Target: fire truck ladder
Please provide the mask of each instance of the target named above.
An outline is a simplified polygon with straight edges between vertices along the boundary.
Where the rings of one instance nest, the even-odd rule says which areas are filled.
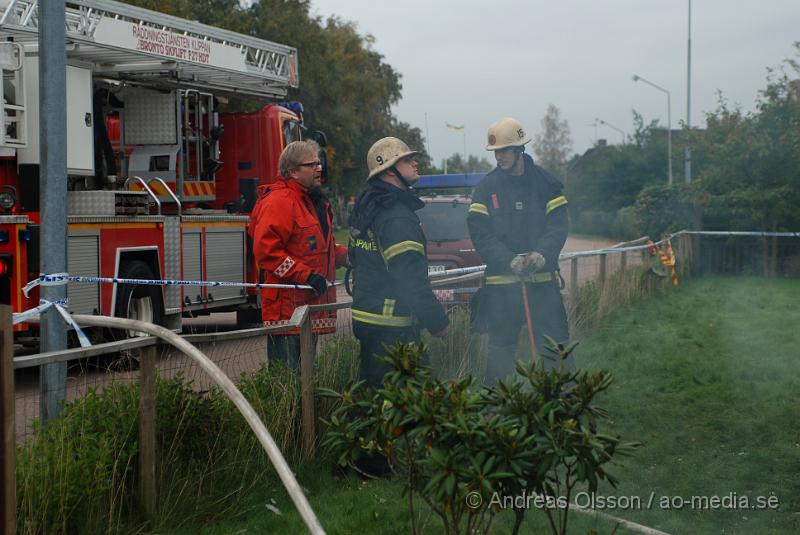
[[[297,52],[295,48],[110,0],[66,0],[66,29],[68,58],[94,63],[93,72],[108,78],[141,82],[153,86],[194,88],[265,97],[284,97],[288,87],[298,87]],[[36,44],[37,40],[39,3],[46,0],[10,0],[5,7],[0,7],[0,34],[13,35],[15,42]]]

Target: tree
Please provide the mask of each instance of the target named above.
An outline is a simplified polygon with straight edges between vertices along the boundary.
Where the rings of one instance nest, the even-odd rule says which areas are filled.
[[[493,167],[489,162],[486,157],[480,157],[470,154],[465,161],[462,153],[455,153],[446,159],[446,168],[448,173],[471,173],[486,172],[490,171]],[[436,174],[443,173],[445,169],[437,168],[431,168],[430,174]]]
[[[416,158],[419,165],[419,174],[430,174],[434,168],[430,156],[427,152],[425,139],[420,128],[411,126],[410,124],[398,120],[392,116],[386,135],[396,137],[404,141],[413,150],[420,151]]]
[[[560,176],[565,175],[567,161],[572,150],[572,141],[568,122],[561,119],[559,109],[551,103],[541,123],[543,132],[535,136],[533,144],[533,151],[538,160],[538,163],[550,171]]]
[[[304,122],[311,128],[325,131],[328,135],[330,184],[341,193],[350,193],[360,189],[367,174],[366,153],[373,142],[393,132],[414,133],[414,128],[404,123],[399,123],[391,113],[391,106],[400,100],[402,86],[399,75],[373,47],[374,37],[359,35],[353,23],[333,17],[323,21],[321,17],[311,15],[311,2],[307,0],[257,0],[245,6],[237,0],[126,0],[132,4],[252,36],[296,47],[298,56],[300,87],[288,91],[287,100],[301,100],[305,106]],[[224,111],[254,111],[265,104],[256,98],[232,101]],[[413,139],[406,141],[421,151],[425,145]]]
[[[800,73],[800,41],[794,44],[795,58],[786,59],[780,69],[770,71],[765,89],[761,91],[755,112],[744,114],[736,107],[731,108],[721,96],[718,109],[706,116],[707,130],[695,142],[695,151],[703,164],[699,169],[694,183],[695,195],[704,207],[704,224],[706,228],[731,230],[796,230],[800,224],[800,106],[799,81]]]

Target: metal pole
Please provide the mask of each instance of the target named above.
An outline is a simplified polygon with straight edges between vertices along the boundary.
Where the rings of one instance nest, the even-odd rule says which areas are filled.
[[[41,272],[50,274],[67,272],[67,246],[66,209],[67,184],[66,171],[66,75],[65,28],[65,0],[49,0],[39,3],[39,51],[40,137],[40,189],[42,193],[41,214]],[[40,412],[43,423],[56,417],[66,394],[66,381],[67,363],[43,365],[40,377]],[[52,307],[43,314],[41,324],[41,352],[65,349],[67,345],[66,327],[55,308]],[[66,298],[66,285],[41,286],[41,297],[49,302]]]
[[[14,535],[16,531],[16,494],[15,461],[16,450],[15,437],[15,427],[13,351],[13,337],[10,281],[7,277],[1,277],[0,282],[0,407],[0,418],[2,418],[2,427],[0,439],[0,472],[2,479],[0,486],[0,530],[3,534]]]
[[[464,152],[464,156],[465,174],[467,171],[467,157],[466,144],[466,140],[465,129],[462,130],[463,148]]]
[[[691,128],[690,113],[691,91],[691,0],[688,0],[688,28],[687,51],[687,102],[686,125],[685,167],[685,182],[690,183],[692,179],[691,172],[691,159],[690,136]]]
[[[673,181],[672,162],[671,124],[671,101],[670,94],[671,93],[667,92],[668,116],[668,130],[667,134],[668,150],[668,184],[672,185]]]
[[[672,156],[671,133],[671,96],[669,91],[664,88],[637,75],[633,75],[633,82],[638,82],[640,81],[666,94],[667,98],[668,116],[668,129],[667,133],[668,151],[668,184],[672,185],[673,181],[672,166]]]
[[[625,141],[625,132],[619,128],[611,124],[604,120],[597,118],[596,117],[596,122],[598,122],[613,129],[619,133],[620,133],[622,141],[623,145]]]
[[[433,161],[430,149],[430,139],[428,125],[428,118],[427,113],[426,111],[424,115],[425,117],[425,128],[426,136],[427,152],[429,156],[430,158],[431,156],[431,164]]]

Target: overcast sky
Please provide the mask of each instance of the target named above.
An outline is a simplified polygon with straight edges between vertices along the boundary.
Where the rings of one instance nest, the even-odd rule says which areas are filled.
[[[393,110],[400,119],[423,129],[435,162],[455,152],[464,152],[462,133],[446,129],[445,122],[465,126],[466,152],[483,156],[487,126],[500,117],[512,116],[520,120],[532,136],[540,131],[540,123],[549,102],[556,105],[570,124],[575,152],[583,152],[595,142],[595,134],[613,144],[621,142],[621,134],[605,125],[592,126],[597,117],[631,134],[633,109],[642,113],[646,121],[656,119],[667,125],[666,95],[642,83],[631,81],[635,73],[671,92],[673,129],[686,119],[688,0],[404,0],[312,0],[312,12],[325,18],[332,15],[357,23],[359,33],[374,35],[374,47],[402,76],[402,100]],[[731,102],[740,104],[745,111],[753,111],[759,90],[766,86],[767,67],[776,67],[793,53],[792,43],[800,39],[800,0],[693,0],[692,5],[691,124],[704,124],[704,113],[716,108],[718,89]]]

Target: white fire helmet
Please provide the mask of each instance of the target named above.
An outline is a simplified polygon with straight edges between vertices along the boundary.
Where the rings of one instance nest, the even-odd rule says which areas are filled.
[[[505,117],[492,124],[488,129],[486,150],[493,151],[515,146],[522,146],[531,141],[530,138],[526,133],[520,122],[515,119],[509,117]]]
[[[392,167],[400,160],[406,157],[419,154],[419,152],[411,150],[406,143],[399,139],[394,137],[385,137],[375,142],[368,151],[367,158],[367,162],[369,173],[367,180]]]

